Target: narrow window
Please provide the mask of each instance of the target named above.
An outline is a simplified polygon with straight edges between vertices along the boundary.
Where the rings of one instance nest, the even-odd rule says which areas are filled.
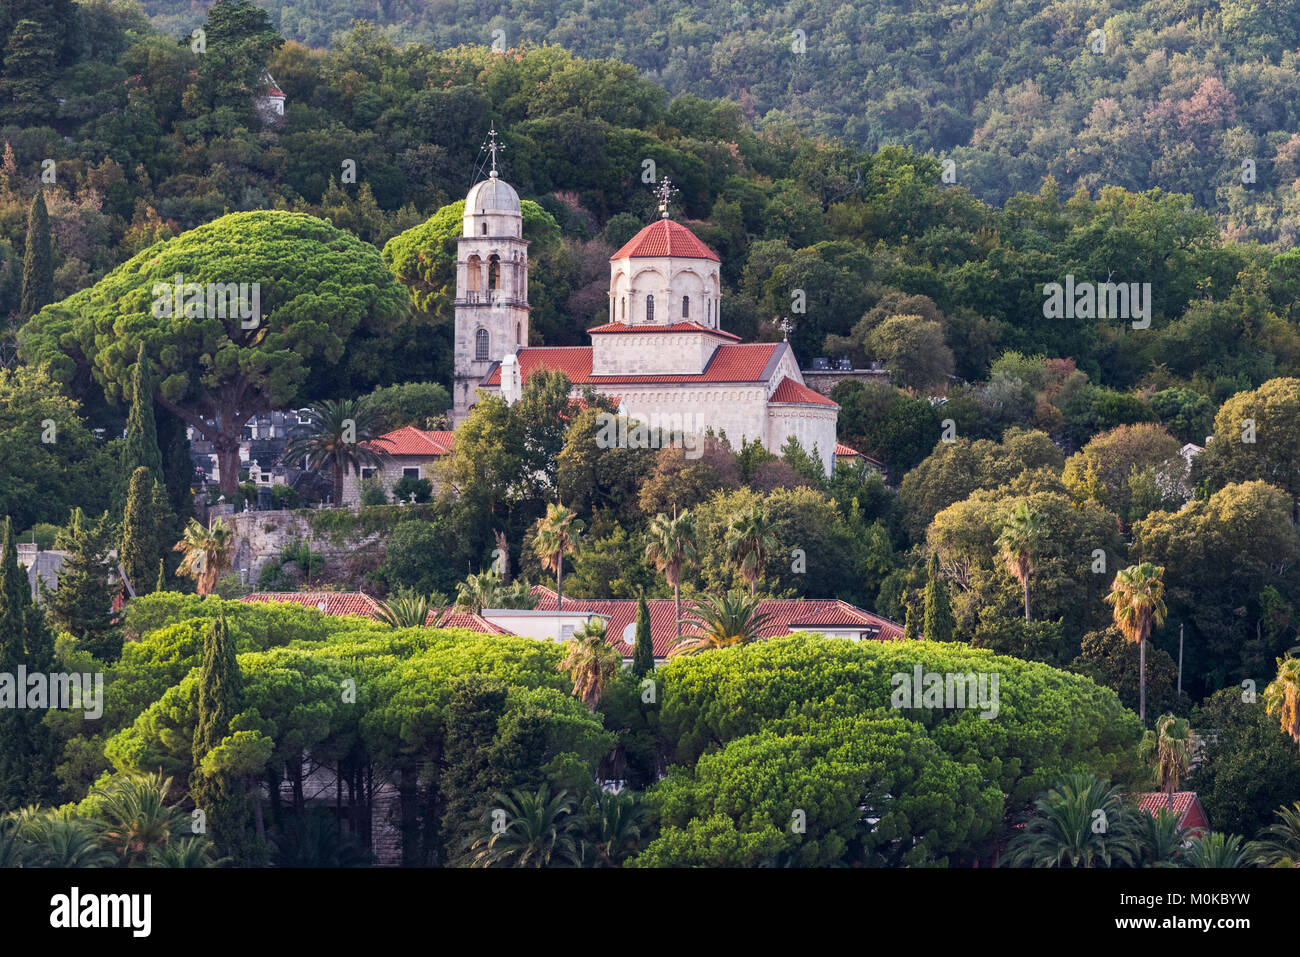
[[[517,344],[521,345],[523,344],[522,335],[522,327],[521,323],[517,323],[516,330],[516,340]]]
[[[645,321],[649,323],[654,321],[654,299],[653,295],[647,295],[646,300],[646,317]]]
[[[476,333],[476,360],[483,361],[487,360],[489,356],[489,335],[487,331],[483,329],[479,329]]]
[[[499,289],[500,277],[500,257],[494,254],[489,258],[488,288],[494,290]]]
[[[481,227],[481,235],[487,235],[487,224],[482,222]]]
[[[689,297],[683,295],[682,302],[682,319],[689,319]]]

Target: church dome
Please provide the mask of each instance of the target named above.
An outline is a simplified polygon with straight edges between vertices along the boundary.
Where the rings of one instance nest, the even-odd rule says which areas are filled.
[[[611,257],[611,261],[634,258],[661,258],[665,257],[702,259],[720,262],[719,257],[714,253],[686,227],[666,218],[655,221],[641,230]]]
[[[516,191],[508,184],[500,180],[494,172],[489,178],[478,183],[472,187],[466,197],[465,215],[473,215],[506,214],[521,215],[520,199]]]

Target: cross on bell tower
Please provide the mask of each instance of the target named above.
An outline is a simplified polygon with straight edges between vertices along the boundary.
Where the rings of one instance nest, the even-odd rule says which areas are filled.
[[[669,219],[669,205],[674,197],[679,191],[671,185],[671,181],[668,177],[664,177],[659,183],[654,191],[659,201],[658,208],[662,218]]]
[[[490,129],[486,140],[481,148],[487,150],[490,155],[490,169],[489,176],[493,178],[498,177],[497,160],[497,153],[506,151],[504,145],[500,144],[497,139],[498,135],[493,125]]]

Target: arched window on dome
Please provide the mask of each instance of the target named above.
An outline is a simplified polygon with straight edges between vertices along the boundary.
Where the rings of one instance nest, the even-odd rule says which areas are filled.
[[[489,258],[488,279],[488,289],[495,290],[500,288],[500,276],[501,270],[500,259],[498,255],[494,254]]]
[[[654,321],[654,299],[653,295],[647,295],[646,300],[646,314],[645,321],[648,323]]]
[[[476,333],[476,361],[486,361],[489,357],[489,335],[487,330],[480,328]]]
[[[689,319],[689,308],[690,302],[688,296],[682,296],[682,319]]]

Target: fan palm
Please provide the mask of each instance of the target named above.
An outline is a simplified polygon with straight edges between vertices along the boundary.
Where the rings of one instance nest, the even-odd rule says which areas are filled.
[[[756,595],[758,581],[764,571],[768,556],[777,546],[775,530],[765,510],[758,504],[732,517],[725,536],[725,545],[731,559],[750,586],[751,595]]]
[[[192,517],[183,532],[183,538],[172,549],[185,554],[177,572],[195,579],[199,596],[205,596],[213,592],[221,575],[230,565],[230,548],[234,531],[218,517],[207,529]]]
[[[575,800],[564,789],[553,795],[544,783],[534,794],[518,789],[513,790],[510,796],[498,793],[493,796],[497,806],[484,815],[485,829],[471,844],[472,866],[487,867],[495,865],[522,867],[548,867],[554,862],[577,865],[580,861],[577,837],[578,821],[572,816]],[[504,822],[499,826],[493,826],[498,819]]]
[[[1145,726],[1145,686],[1146,640],[1153,628],[1162,625],[1168,612],[1163,598],[1164,588],[1163,578],[1164,567],[1145,562],[1120,570],[1116,575],[1110,593],[1103,599],[1112,606],[1114,622],[1127,641],[1139,644],[1139,715],[1141,723]]]
[[[485,572],[470,575],[457,585],[456,607],[479,615],[484,608],[534,609],[537,602],[526,582],[518,580],[507,585],[493,569]]]
[[[688,510],[670,519],[661,512],[650,523],[645,550],[645,558],[664,574],[667,582],[673,589],[677,624],[677,640],[681,639],[681,605],[680,588],[683,570],[686,564],[694,561],[698,554],[698,531],[693,517]]]
[[[1159,789],[1166,793],[1169,809],[1174,807],[1173,795],[1187,771],[1190,763],[1191,743],[1190,727],[1186,719],[1177,718],[1171,714],[1166,714],[1156,720],[1154,732],[1146,732],[1141,743],[1142,757],[1152,766]]]
[[[377,408],[365,398],[320,401],[299,412],[300,417],[305,419],[306,433],[290,441],[285,448],[282,461],[289,463],[305,460],[306,468],[316,471],[329,471],[332,475],[334,505],[342,504],[344,476],[349,469],[359,476],[362,467],[381,467],[388,456],[379,435],[382,420]]]
[[[1276,678],[1265,688],[1264,697],[1267,714],[1279,716],[1282,731],[1291,736],[1295,741],[1300,741],[1300,658],[1294,657],[1277,658],[1278,670]]]
[[[1025,621],[1030,622],[1030,607],[1029,584],[1033,569],[1033,562],[1046,529],[1044,515],[1023,501],[1017,504],[1004,519],[1001,532],[997,540],[1003,560],[1012,576],[1021,584],[1023,590]]]
[[[733,590],[715,598],[707,597],[697,600],[687,614],[685,622],[698,628],[698,633],[675,643],[669,654],[673,656],[696,654],[702,651],[750,643],[759,639],[762,629],[770,619],[770,615],[759,611],[761,599],[738,590]]]
[[[593,617],[564,644],[566,655],[557,667],[559,671],[568,673],[573,681],[573,694],[585,703],[590,711],[594,712],[604,692],[616,674],[622,657],[607,641],[606,624],[603,619]]]
[[[1037,799],[1034,813],[1023,828],[1010,842],[1002,862],[1005,866],[1090,868],[1133,865],[1139,853],[1138,829],[1133,812],[1118,789],[1090,774],[1071,774]]]
[[[575,554],[579,548],[581,533],[585,526],[573,511],[560,504],[548,504],[546,515],[538,520],[535,527],[534,550],[545,569],[555,573],[557,589],[557,610],[562,610],[562,588],[563,562],[565,554]]]

